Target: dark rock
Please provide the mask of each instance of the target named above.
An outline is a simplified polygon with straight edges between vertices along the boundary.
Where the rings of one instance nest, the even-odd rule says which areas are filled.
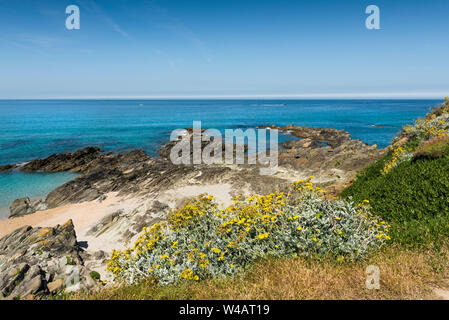
[[[64,287],[64,282],[62,279],[58,279],[52,282],[47,284],[47,287],[50,294],[54,295],[60,292],[61,292]]]
[[[99,260],[103,260],[108,257],[108,255],[105,251],[101,250],[94,253],[94,255],[95,259]]]
[[[9,209],[10,209],[10,218],[15,217],[21,216],[29,214],[34,213],[36,210],[32,203],[28,197],[24,198],[16,199],[11,205]]]
[[[157,200],[155,201],[154,201],[152,206],[151,208],[147,210],[147,214],[149,212],[153,212],[157,213],[162,212],[168,212],[170,208],[168,205]]]
[[[78,246],[73,224],[71,220],[61,226],[59,225],[53,228],[34,228],[27,226],[21,228],[0,239],[0,298],[13,299],[28,299],[58,291],[61,287],[61,280],[67,289],[84,289],[88,290],[92,288],[92,283],[86,278],[90,271],[85,268],[82,256],[82,249]]]
[[[37,199],[32,201],[31,200],[31,204],[33,208],[37,211],[47,210],[47,205],[43,199]]]
[[[9,171],[13,169],[17,168],[18,165],[14,164],[10,164],[8,165],[4,165],[0,166],[0,172],[7,171]]]
[[[44,159],[39,159],[33,160],[29,162],[20,168],[21,171],[30,172],[34,171],[51,172],[56,172],[67,171],[72,170],[78,172],[82,172],[85,167],[93,160],[98,157],[101,151],[99,148],[93,147],[88,147],[77,151],[73,153],[54,154]]]
[[[289,166],[297,170],[309,171],[313,176],[317,173],[321,176],[325,175],[332,176],[334,169],[338,169],[342,173],[351,176],[379,158],[387,150],[379,150],[375,144],[371,146],[359,140],[351,138],[347,131],[328,128],[315,128],[290,125],[282,127],[271,126],[272,129],[276,129],[287,132],[294,136],[302,138],[301,140],[290,140],[280,144],[285,148],[279,151],[279,164],[282,166]]]
[[[41,199],[37,199],[32,201],[27,197],[25,198],[16,199],[11,205],[10,208],[10,214],[9,218],[12,218],[21,216],[34,213],[34,212],[47,209],[47,204]]]
[[[227,148],[232,151],[234,156],[236,154],[238,147],[246,153],[249,149],[247,144],[226,143],[224,137],[222,137],[221,144],[221,153],[224,158],[224,153]],[[158,153],[162,158],[166,159],[170,159],[170,155],[172,148],[176,145],[182,141],[180,139],[176,141],[171,141],[162,146],[158,151]],[[189,139],[190,149],[190,159],[193,159],[193,151],[194,153],[193,144],[193,129],[194,128],[190,127],[186,129],[187,135],[183,137],[183,141]],[[206,129],[201,129],[201,149],[202,151],[205,147],[214,142],[215,141],[211,137],[207,137],[205,134]],[[211,156],[214,156],[214,153],[212,151]],[[206,141],[203,141],[203,138],[206,138]]]
[[[325,142],[333,148],[337,147],[343,143],[347,141],[351,140],[350,135],[347,131],[330,128],[317,128],[301,126],[289,125],[281,127],[275,126],[268,126],[272,129],[277,129],[281,131],[286,132],[296,137],[313,140],[319,142]],[[261,126],[261,128],[267,128],[262,126]]]
[[[87,235],[93,235],[97,236],[101,234],[115,221],[122,215],[124,214],[124,210],[118,210],[118,211],[112,213],[112,214],[108,215],[103,218],[90,229],[87,233]]]

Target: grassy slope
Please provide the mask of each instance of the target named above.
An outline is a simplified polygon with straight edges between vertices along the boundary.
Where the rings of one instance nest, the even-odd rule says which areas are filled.
[[[440,243],[449,236],[449,148],[445,148],[440,158],[423,158],[412,161],[408,161],[401,163],[386,175],[380,173],[384,163],[391,155],[389,154],[359,174],[355,182],[342,193],[342,197],[352,197],[356,203],[368,199],[373,209],[373,214],[380,216],[392,225],[391,234],[393,241],[406,245],[417,246]]]

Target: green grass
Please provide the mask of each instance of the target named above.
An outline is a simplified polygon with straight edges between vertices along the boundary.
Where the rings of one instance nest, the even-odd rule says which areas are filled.
[[[384,175],[380,172],[385,162],[391,157],[391,152],[360,173],[353,184],[343,191],[342,197],[351,197],[356,203],[368,199],[373,209],[373,214],[380,216],[392,225],[391,234],[393,241],[412,246],[421,246],[433,243],[437,244],[449,234],[449,149],[445,148],[443,154],[438,158],[420,158],[404,162],[393,168],[388,174]],[[411,142],[416,149],[416,142]]]

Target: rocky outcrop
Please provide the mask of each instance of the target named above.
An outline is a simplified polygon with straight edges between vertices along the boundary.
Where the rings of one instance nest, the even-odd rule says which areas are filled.
[[[33,228],[29,226],[23,227],[0,239],[0,299],[31,299],[50,294],[56,294],[63,290],[70,291],[82,289],[90,290],[96,288],[100,285],[90,277],[89,270],[84,266],[86,255],[78,244],[73,224],[71,220],[63,225],[52,228]]]
[[[28,198],[17,199],[10,205],[10,218],[33,213],[39,210],[43,210],[67,204],[94,200],[103,197],[105,193],[113,191],[120,191],[124,189],[131,191],[137,189],[137,186],[133,185],[133,181],[139,178],[139,172],[143,174],[152,169],[146,165],[146,171],[141,170],[150,159],[142,149],[134,150],[124,154],[101,153],[100,149],[91,147],[83,149],[73,153],[57,154],[41,160],[33,160],[19,169],[30,172],[55,172],[68,170],[81,173],[81,176],[70,181],[52,191],[43,199],[32,201]],[[165,166],[158,166],[162,170]]]
[[[36,159],[29,162],[20,168],[21,171],[30,172],[36,171],[47,172],[56,172],[67,171],[71,170],[76,172],[80,172],[84,171],[86,166],[93,160],[97,158],[101,151],[99,148],[93,147],[88,147],[72,153],[54,154],[44,159]]]
[[[157,151],[160,157],[164,159],[170,159],[171,149],[177,144],[181,141],[181,137],[180,139],[175,141],[171,141],[165,144]],[[240,146],[244,152],[248,151],[248,146],[245,144],[227,143],[223,137],[221,140],[221,151],[223,156],[226,149],[227,148],[232,151],[235,156],[237,146]],[[186,129],[186,135],[182,137],[182,140],[189,140],[190,148],[190,158],[193,158],[193,154],[194,150],[193,145],[193,129],[194,128],[190,127]],[[201,143],[201,151],[214,140],[206,134],[205,135],[206,129],[201,129],[201,137],[200,135]],[[211,156],[215,155],[212,151]]]
[[[17,217],[29,214],[31,214],[39,210],[43,210],[47,209],[47,206],[45,202],[41,199],[37,199],[32,201],[27,197],[25,198],[16,199],[11,205],[9,209],[10,210],[10,214],[9,218]]]
[[[72,153],[54,154],[44,159],[36,159],[29,162],[19,168],[19,170],[26,172],[55,172],[70,171],[85,174],[93,172],[102,169],[112,169],[117,167],[117,166],[130,164],[138,160],[148,159],[148,157],[143,150],[138,149],[125,154],[102,153],[100,149],[96,147],[88,147]]]
[[[222,164],[212,165],[173,165],[169,159],[171,148],[180,141],[169,142],[159,150],[160,158],[150,158],[141,150],[135,150],[125,154],[102,153],[100,149],[92,147],[83,149],[73,153],[54,155],[42,160],[34,160],[23,166],[20,170],[51,172],[69,170],[83,174],[50,192],[44,200],[39,203],[40,207],[52,208],[68,204],[103,199],[108,192],[117,192],[121,195],[156,195],[160,192],[176,185],[194,183],[220,183],[224,181],[232,183],[236,190],[249,186],[253,190],[267,189],[293,176],[304,177],[311,175],[318,177],[317,183],[338,184],[342,185],[359,171],[381,156],[383,152],[374,145],[370,146],[358,140],[351,139],[350,134],[343,130],[304,127],[290,125],[283,127],[271,127],[287,132],[302,139],[288,141],[281,144],[283,148],[279,150],[279,164],[286,177],[277,177],[258,179],[259,165],[245,165],[231,166]],[[12,208],[15,216],[31,213],[38,209],[26,199],[20,199]],[[188,128],[187,133],[191,142],[192,129]],[[202,147],[208,144],[203,142]]]
[[[126,196],[131,194],[137,196],[162,191],[171,187],[181,180],[188,179],[198,174],[198,167],[172,164],[169,160],[159,159],[153,159],[149,160],[146,156],[143,158],[136,158],[134,162],[126,163],[118,163],[116,167],[112,169],[99,169],[95,171],[81,176],[57,188],[48,194],[45,200],[48,208],[52,208],[67,204],[99,199],[109,192],[116,192],[120,195]],[[216,167],[212,166],[205,169],[204,179],[219,179],[218,173],[231,170],[225,167]]]
[[[18,165],[14,164],[9,164],[7,165],[1,165],[0,168],[0,172],[9,171],[14,169],[17,168]]]
[[[355,173],[359,171],[378,158],[383,154],[383,150],[379,150],[376,145],[368,145],[358,140],[354,140],[350,139],[341,141],[337,144],[325,144],[309,139],[305,139],[292,142],[291,141],[280,144],[286,149],[279,152],[279,161],[280,165],[289,165],[296,169],[315,169],[319,168],[322,170],[327,171],[335,168],[342,171],[347,172],[351,171]]]
[[[9,209],[10,209],[10,218],[24,215],[33,213],[36,211],[29,198],[27,196],[26,198],[22,198],[14,200]]]
[[[378,149],[376,145],[369,145],[359,140],[351,138],[347,131],[328,128],[315,128],[289,125],[282,127],[271,126],[270,128],[281,130],[301,139],[298,140],[290,140],[280,144],[284,148],[279,151],[279,165],[293,168],[300,171],[308,171],[315,175],[318,173],[321,177],[328,177],[329,181],[334,180],[343,187],[346,183],[345,181],[352,177],[358,172],[382,156],[387,151],[384,149]]]
[[[295,137],[312,140],[316,142],[326,143],[328,145],[333,148],[337,147],[346,142],[351,140],[350,134],[344,130],[340,130],[332,128],[317,128],[301,126],[290,125],[279,127],[273,125],[268,128],[277,129],[288,133]]]

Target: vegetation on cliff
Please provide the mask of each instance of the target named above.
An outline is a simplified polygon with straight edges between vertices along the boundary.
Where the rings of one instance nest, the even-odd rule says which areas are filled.
[[[418,119],[415,124],[406,126],[395,140],[389,153],[359,174],[352,185],[342,192],[342,196],[357,201],[368,199],[372,207],[373,213],[380,216],[392,225],[391,236],[393,241],[412,246],[437,245],[449,235],[449,139],[448,135],[449,123],[449,99],[445,103],[422,119]]]

